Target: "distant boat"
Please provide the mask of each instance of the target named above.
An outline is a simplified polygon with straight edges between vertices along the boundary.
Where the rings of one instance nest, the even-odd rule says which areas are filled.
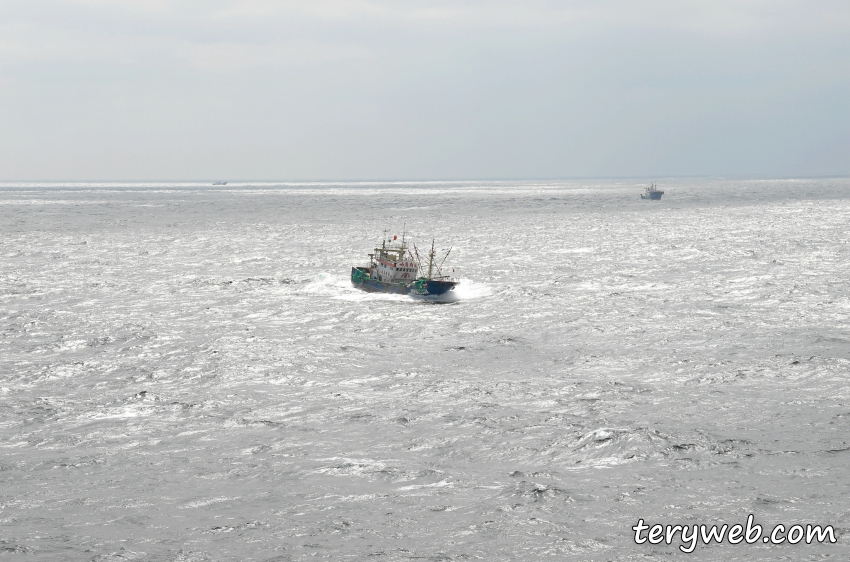
[[[652,200],[660,200],[665,191],[658,190],[656,185],[653,182],[650,186],[645,189],[645,193],[641,195],[641,199]]]
[[[212,186],[213,185],[216,186],[220,186],[227,185],[227,182],[223,182],[219,181],[220,182],[213,182]]]

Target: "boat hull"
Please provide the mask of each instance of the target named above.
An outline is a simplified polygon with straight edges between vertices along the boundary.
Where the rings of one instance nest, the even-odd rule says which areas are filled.
[[[406,294],[424,296],[433,296],[444,295],[453,289],[458,283],[454,281],[420,279],[407,283],[388,283],[369,277],[370,269],[366,267],[352,267],[351,276],[352,285],[360,289],[369,292],[376,292],[394,294]]]
[[[660,200],[663,194],[663,192],[654,192],[648,195],[641,194],[641,199],[658,200]]]
[[[458,282],[433,280],[424,280],[420,287],[415,281],[412,285],[411,283],[410,294],[427,295],[443,295],[454,289]]]

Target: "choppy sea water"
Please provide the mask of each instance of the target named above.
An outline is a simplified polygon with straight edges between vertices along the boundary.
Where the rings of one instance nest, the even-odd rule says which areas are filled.
[[[847,560],[850,523],[850,180],[739,181],[707,180],[661,181],[662,202],[640,201],[641,182],[620,181],[321,184],[0,184],[0,555],[27,560],[239,561],[244,560],[725,560]],[[348,275],[387,230],[400,235],[404,224],[419,246],[454,247],[449,262],[463,282],[451,303],[363,293],[349,286]],[[632,527],[638,519],[669,524],[743,523],[751,512],[760,524],[831,523],[839,536],[838,544],[703,546],[686,556],[675,545],[634,545]]]

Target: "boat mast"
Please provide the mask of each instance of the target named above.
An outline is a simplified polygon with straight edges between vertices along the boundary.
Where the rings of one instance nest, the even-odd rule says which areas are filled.
[[[434,239],[432,239],[432,247],[429,256],[429,263],[427,279],[428,277],[429,281],[432,277],[432,273],[434,265],[435,250],[434,247]]]
[[[415,243],[414,242],[413,246],[415,254],[415,258],[417,269],[417,275],[421,275],[422,273],[422,261],[417,247]]]

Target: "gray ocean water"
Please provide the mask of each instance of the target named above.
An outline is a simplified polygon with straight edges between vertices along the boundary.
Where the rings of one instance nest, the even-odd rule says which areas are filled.
[[[267,184],[1,184],[0,196],[0,558],[31,560],[241,561],[246,560],[848,560],[850,520],[850,179],[751,181],[672,179],[658,182],[666,193],[660,202],[640,201],[640,181]],[[448,262],[463,281],[454,300],[442,303],[359,292],[347,280],[351,265],[362,265],[384,230],[400,235],[404,224],[418,246],[454,247]],[[751,512],[760,524],[831,523],[839,536],[836,544],[700,546],[688,556],[672,545],[634,545],[632,527],[639,518],[659,523],[743,523]]]

